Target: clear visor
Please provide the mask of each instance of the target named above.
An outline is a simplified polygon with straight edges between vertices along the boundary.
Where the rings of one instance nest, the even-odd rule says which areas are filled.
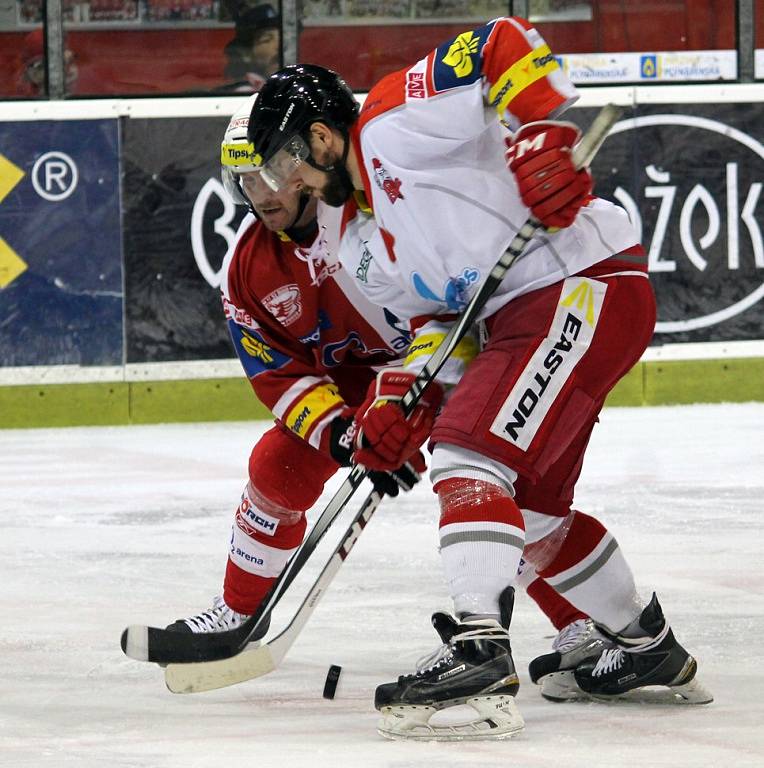
[[[311,154],[308,146],[302,137],[295,135],[260,168],[263,181],[275,192],[284,189],[299,167]]]

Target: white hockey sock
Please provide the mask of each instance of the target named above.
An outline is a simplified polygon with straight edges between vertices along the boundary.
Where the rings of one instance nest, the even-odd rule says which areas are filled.
[[[495,616],[500,613],[498,600],[502,591],[514,581],[524,543],[524,527],[521,513],[506,489],[483,480],[452,478],[438,483],[436,487],[441,507],[440,532],[440,552],[446,578],[457,615],[469,614]]]

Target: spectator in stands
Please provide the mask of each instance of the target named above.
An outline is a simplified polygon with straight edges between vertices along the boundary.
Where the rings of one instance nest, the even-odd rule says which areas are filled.
[[[252,7],[241,6],[234,11],[235,36],[225,47],[226,62],[225,77],[231,82],[220,90],[249,93],[259,91],[266,78],[280,68],[281,21],[280,16],[271,4],[263,4]]]
[[[39,28],[28,33],[24,39],[20,55],[17,94],[21,96],[46,96],[45,47],[43,28]],[[73,52],[67,48],[64,52],[64,60],[66,76],[66,87],[69,92],[74,85],[78,76],[78,71]]]

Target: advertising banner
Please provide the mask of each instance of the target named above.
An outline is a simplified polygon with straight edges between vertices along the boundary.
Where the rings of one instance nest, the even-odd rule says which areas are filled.
[[[555,56],[572,83],[586,85],[600,84],[674,82],[735,80],[737,76],[737,55],[735,50],[694,50],[678,52],[620,52],[567,54]]]
[[[764,255],[761,190],[764,180],[763,103],[650,105],[627,111],[604,145],[593,165],[597,194],[617,202],[627,210],[649,255],[650,270],[658,301],[658,327],[653,343],[744,340],[760,338],[764,320]],[[220,183],[218,149],[227,119],[209,118],[126,119],[123,123],[123,178],[126,357],[130,363],[227,358],[233,356],[218,299],[222,261],[244,212],[229,201]],[[595,109],[572,109],[568,116],[585,127],[594,116]]]
[[[0,122],[0,366],[73,364],[84,365],[120,365],[123,361],[122,332],[122,280],[120,238],[118,122],[111,119],[25,122]]]
[[[124,119],[123,127],[124,191],[124,238],[127,362],[132,363],[226,358],[234,356],[219,297],[220,271],[224,255],[245,212],[232,204],[220,181],[219,147],[228,118]]]
[[[718,104],[647,105],[638,107],[615,126],[593,164],[597,195],[616,201],[626,209],[649,256],[649,267],[658,302],[658,323],[653,343],[745,340],[762,338],[764,323],[764,244],[762,236],[764,205],[761,194],[764,177],[764,103]],[[586,109],[590,120],[595,112]],[[583,111],[572,113],[583,118]]]

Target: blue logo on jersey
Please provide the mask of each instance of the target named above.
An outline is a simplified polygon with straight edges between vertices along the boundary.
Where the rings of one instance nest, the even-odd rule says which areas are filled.
[[[482,75],[482,51],[493,28],[494,23],[476,29],[465,31],[436,49],[433,61],[433,81],[436,92],[471,84],[480,79]]]
[[[445,304],[450,309],[458,312],[462,311],[469,301],[469,287],[477,282],[480,277],[480,272],[473,268],[465,268],[459,276],[450,278],[445,285],[444,294],[441,298],[427,285],[419,273],[415,272],[412,275],[412,282],[417,293],[425,299]]]
[[[251,379],[264,372],[280,369],[290,362],[292,358],[278,351],[267,344],[259,332],[242,327],[229,318],[228,325],[230,334],[237,354],[247,375]]]
[[[397,331],[399,335],[395,337],[389,342],[391,347],[398,351],[405,350],[410,344],[412,339],[412,335],[408,329],[397,324],[402,322],[396,315],[387,308],[383,308],[384,316],[387,323],[390,327]]]
[[[306,345],[313,346],[317,345],[320,341],[321,331],[329,329],[333,327],[329,317],[323,309],[318,309],[318,315],[319,321],[314,330],[306,336],[300,338],[301,342]]]
[[[375,348],[369,349],[366,345],[360,334],[355,331],[351,331],[343,340],[325,345],[322,351],[322,362],[326,368],[334,367],[344,362],[347,356],[357,351],[363,356],[382,354],[393,356],[387,348]]]

